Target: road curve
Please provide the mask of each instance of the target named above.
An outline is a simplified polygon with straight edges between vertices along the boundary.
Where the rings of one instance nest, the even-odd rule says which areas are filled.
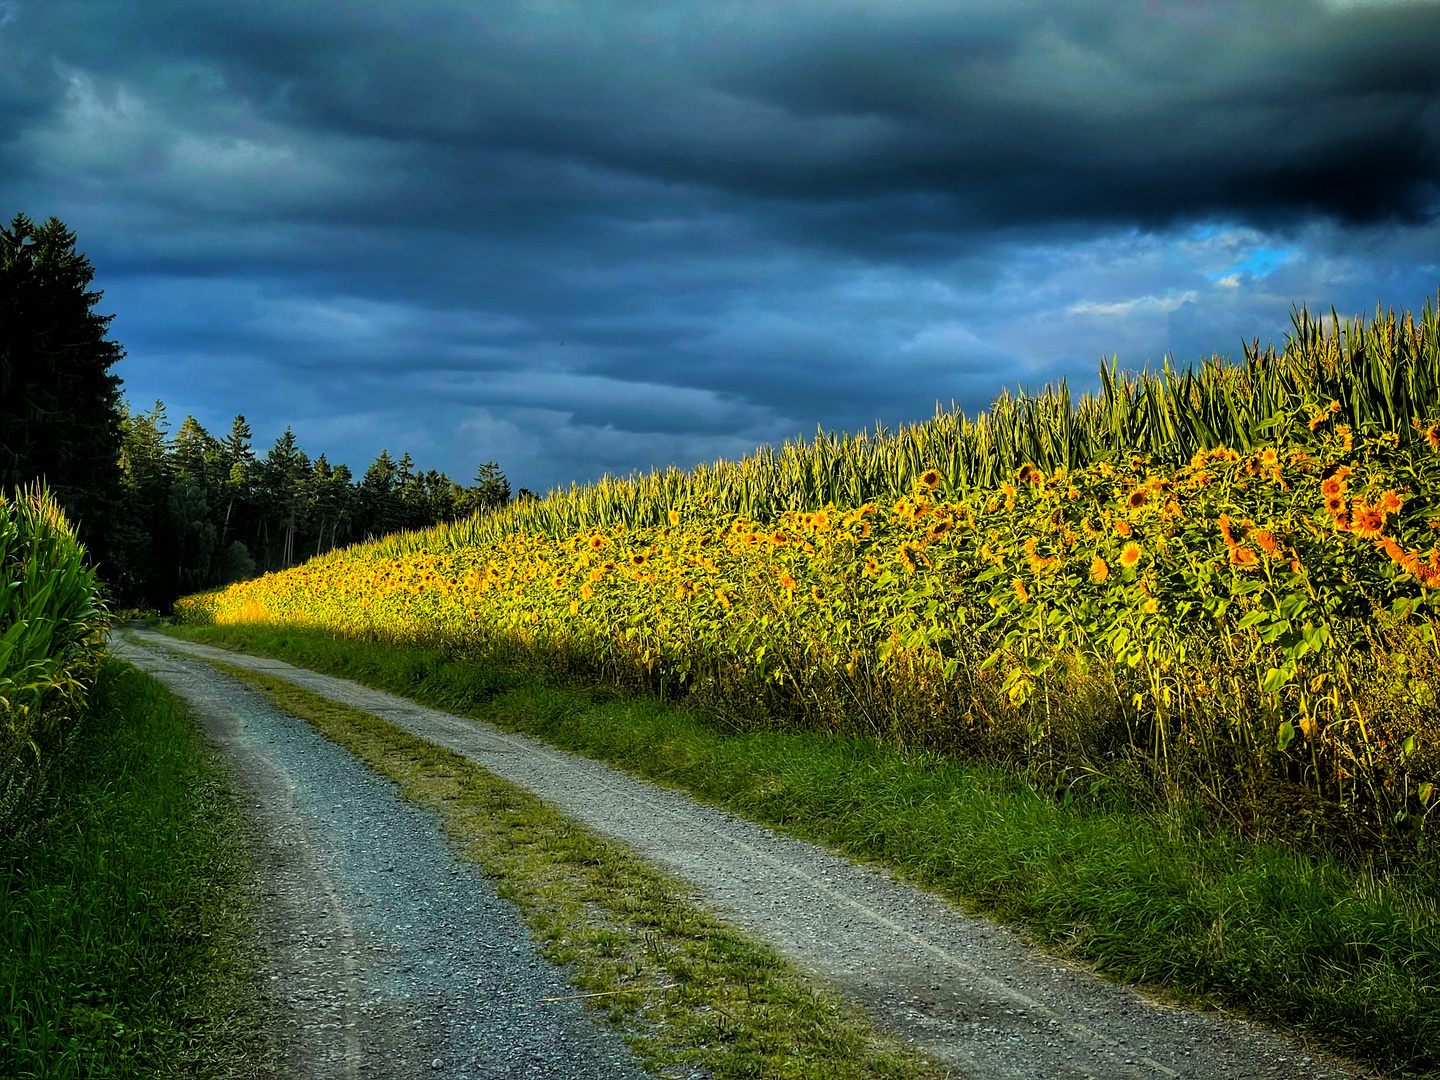
[[[1007,928],[965,914],[944,900],[873,868],[857,865],[819,846],[790,838],[587,758],[374,689],[281,662],[138,631],[145,643],[268,673],[340,702],[366,710],[524,787],[601,833],[628,844],[648,861],[694,884],[700,899],[868,1009],[878,1026],[915,1043],[971,1080],[1337,1080],[1361,1075],[1258,1025],[1222,1015],[1164,1006],[1035,949]]]

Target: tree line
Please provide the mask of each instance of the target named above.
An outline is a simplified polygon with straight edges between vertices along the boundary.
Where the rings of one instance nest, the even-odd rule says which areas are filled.
[[[296,564],[314,555],[364,539],[452,521],[507,505],[511,497],[510,484],[496,461],[482,462],[471,485],[457,484],[441,471],[418,469],[407,452],[397,461],[384,449],[357,480],[347,466],[306,454],[289,427],[263,455],[256,452],[245,416],[236,416],[228,434],[217,438],[189,415],[173,433],[162,402],[146,412],[133,411],[120,395],[121,380],[110,371],[125,350],[106,336],[112,318],[93,311],[103,293],[90,290],[94,268],[76,249],[76,235],[53,217],[42,226],[19,214],[8,228],[0,225],[0,493],[43,479],[73,519],[118,604],[167,609],[177,596]]]

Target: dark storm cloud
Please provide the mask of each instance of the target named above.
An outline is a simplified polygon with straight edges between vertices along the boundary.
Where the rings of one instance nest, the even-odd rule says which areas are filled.
[[[597,192],[585,179],[554,174],[535,191],[526,159],[574,163],[742,197],[814,205],[800,220],[818,232],[845,233],[864,217],[880,232],[1086,220],[1157,223],[1215,214],[1283,218],[1322,212],[1353,221],[1420,217],[1435,211],[1440,164],[1440,11],[1428,4],[1085,4],[693,4],[221,6],[153,22],[143,37],[213,59],[256,109],[316,130],[425,149],[435,187],[392,209],[398,220],[453,205],[459,224],[478,224],[495,205],[455,197],[475,182],[548,218],[573,212]],[[634,216],[648,218],[655,195],[637,191]],[[611,191],[612,212],[625,216],[625,194]]]
[[[1143,363],[1168,348],[1195,355],[1279,332],[1290,301],[1372,302],[1381,287],[1410,304],[1435,287],[1440,174],[1440,7],[1430,4],[819,3],[509,4],[70,4],[0,1],[0,213],[57,214],[81,232],[131,356],[123,373],[136,396],[162,395],[213,425],[243,407],[261,426],[324,431],[354,460],[385,444],[428,448],[458,472],[475,456],[529,455],[533,483],[733,452],[804,429],[920,417],[937,398],[981,406],[1001,384],[1091,371],[1101,350]]]

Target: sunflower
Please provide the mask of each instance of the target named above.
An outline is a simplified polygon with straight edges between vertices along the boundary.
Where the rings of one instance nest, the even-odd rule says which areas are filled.
[[[876,576],[880,571],[880,565],[876,559],[872,556],[867,556],[864,565],[864,573],[868,576]]]
[[[605,546],[606,541],[604,537],[598,534],[595,534],[590,536],[587,542],[588,546],[591,550],[599,550]]]
[[[1143,554],[1143,550],[1138,543],[1132,542],[1126,544],[1120,556],[1120,562],[1123,567],[1130,569],[1136,566],[1140,560]]]
[[[913,572],[916,570],[915,550],[910,544],[901,542],[898,549],[897,558],[908,572]]]
[[[1332,475],[1323,481],[1321,487],[1321,494],[1327,498],[1337,495],[1342,495],[1344,491],[1344,484],[1342,479]]]
[[[579,593],[581,600],[588,600],[594,595],[594,591],[592,587],[589,583],[586,583],[581,586]]]
[[[1158,600],[1152,597],[1144,602],[1141,609],[1143,613],[1148,615],[1155,614],[1159,608],[1159,604]]]
[[[1347,453],[1352,452],[1354,443],[1353,434],[1347,425],[1337,425],[1334,432],[1341,443],[1342,452]]]
[[[722,588],[717,588],[714,592],[715,598],[723,607],[728,608],[730,605],[730,598]]]
[[[788,574],[782,574],[779,580],[780,586],[788,592],[792,592],[797,584],[796,580]]]
[[[578,601],[572,601],[570,605],[570,615],[575,616],[579,615],[580,606]]]
[[[1114,523],[1114,530],[1121,538],[1126,539],[1130,538],[1133,533],[1133,528],[1128,522],[1118,518]]]
[[[562,591],[565,587],[565,581],[562,575],[556,574],[550,581],[551,588],[556,591]]]
[[[1090,580],[1094,583],[1099,584],[1104,582],[1108,579],[1110,571],[1107,563],[1101,558],[1097,556],[1092,560],[1090,568]]]
[[[933,490],[938,487],[941,479],[940,473],[935,469],[928,469],[920,474],[919,481],[926,489]]]
[[[677,510],[671,509],[667,515],[670,525],[674,526],[678,526],[680,522],[680,514]]]
[[[1018,578],[1014,578],[1011,583],[1013,592],[1020,602],[1025,603],[1029,601],[1029,594],[1023,581]]]
[[[1275,468],[1278,464],[1279,460],[1277,449],[1268,447],[1259,452],[1259,462],[1262,467],[1269,469]]]
[[[1272,533],[1268,531],[1262,530],[1255,533],[1253,537],[1255,543],[1268,555],[1275,556],[1278,552],[1278,542]]]
[[[1230,551],[1230,563],[1240,569],[1249,569],[1259,565],[1259,556],[1252,548],[1237,546]]]
[[[1381,537],[1377,539],[1376,546],[1386,554],[1393,562],[1403,565],[1405,560],[1405,552],[1394,540],[1387,537]]]
[[[629,559],[629,563],[633,566],[640,566],[645,564],[648,560],[648,555],[643,552],[634,552]]]
[[[817,603],[822,603],[824,598],[818,586],[812,586],[811,593],[812,600]]]
[[[1327,511],[1333,516],[1338,518],[1344,512],[1345,506],[1345,501],[1342,495],[1337,493],[1326,498],[1325,506]]]
[[[1403,506],[1404,498],[1394,490],[1387,490],[1381,494],[1376,507],[1387,516],[1398,512]]]
[[[1035,471],[1033,466],[1028,463],[1024,463],[1017,472],[1016,478],[1019,483],[1026,483],[1030,481],[1032,475]]]
[[[1357,499],[1351,518],[1350,532],[1364,539],[1372,539],[1380,536],[1384,527],[1384,515],[1376,508],[1366,506]]]

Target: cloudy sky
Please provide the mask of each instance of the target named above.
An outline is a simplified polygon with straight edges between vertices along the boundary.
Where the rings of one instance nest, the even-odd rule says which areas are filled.
[[[611,473],[732,456],[797,434],[922,419],[940,401],[981,409],[1004,384],[1092,386],[1102,354],[1129,366],[1239,352],[1241,339],[1281,339],[1294,303],[1354,313],[1376,304],[1420,307],[1440,284],[1440,6],[1428,3],[804,2],[490,3],[82,3],[0,0],[0,218],[57,216],[77,231],[128,357],[118,366],[133,404],[164,400],[175,423],[189,412],[219,434],[243,411],[263,447],[290,424],[306,448],[361,470],[383,446],[468,480],[480,460],[497,458],[516,484],[536,488]]]

